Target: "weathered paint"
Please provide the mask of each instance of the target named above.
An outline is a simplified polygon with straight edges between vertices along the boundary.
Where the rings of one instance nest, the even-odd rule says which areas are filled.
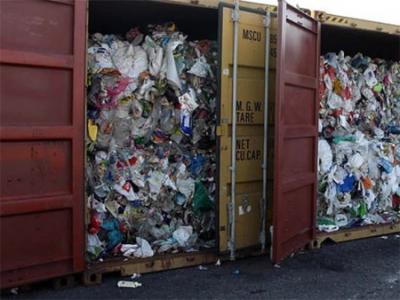
[[[281,0],[279,4],[279,21],[276,94],[275,119],[274,183],[273,224],[272,261],[278,262],[295,250],[309,243],[315,237],[317,178],[318,113],[319,109],[319,101],[318,88],[319,80],[320,26],[318,22]]]
[[[1,86],[0,149],[1,181],[0,185],[1,275],[1,287],[6,288],[44,279],[81,271],[85,269],[84,255],[83,170],[84,140],[84,79],[86,24],[86,2],[81,0],[77,1],[49,1],[18,0],[14,1],[0,1],[0,19],[1,25],[0,38]]]

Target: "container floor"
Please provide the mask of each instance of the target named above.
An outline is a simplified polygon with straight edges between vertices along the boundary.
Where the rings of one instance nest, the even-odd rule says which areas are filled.
[[[284,298],[313,299],[397,299],[400,286],[400,235],[391,235],[386,239],[379,237],[323,247],[319,250],[308,251],[297,254],[283,262],[279,268],[273,266],[266,257],[260,257],[244,259],[234,262],[224,262],[220,268],[210,264],[207,270],[200,270],[194,267],[190,268],[144,275],[138,280],[144,285],[136,289],[121,289],[116,286],[118,280],[124,280],[118,276],[111,275],[104,278],[102,285],[88,288],[81,286],[75,288],[58,291],[51,290],[45,287],[37,288],[29,292],[6,297],[10,299],[76,299],[80,298],[93,299],[178,299],[208,298],[221,299],[280,299]],[[240,270],[239,275],[234,274],[234,270]]]

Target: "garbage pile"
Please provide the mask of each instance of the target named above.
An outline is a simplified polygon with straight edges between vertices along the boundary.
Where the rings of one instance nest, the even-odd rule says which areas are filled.
[[[329,53],[321,58],[320,79],[319,150],[319,175],[317,224],[320,231],[331,231],[363,225],[392,223],[400,221],[399,205],[400,199],[400,63],[374,59],[358,54],[353,57],[346,56],[341,51],[339,54]]]
[[[215,246],[215,212],[214,208],[216,184],[215,180],[216,172],[216,98],[217,92],[216,75],[218,49],[215,41],[191,41],[171,23],[163,25],[148,25],[145,34],[137,28],[132,29],[124,36],[97,33],[90,36],[88,52],[88,82],[87,105],[88,130],[87,147],[87,184],[88,206],[90,213],[88,217],[87,253],[90,260],[101,259],[117,255],[140,257],[149,257],[159,253],[197,250]]]

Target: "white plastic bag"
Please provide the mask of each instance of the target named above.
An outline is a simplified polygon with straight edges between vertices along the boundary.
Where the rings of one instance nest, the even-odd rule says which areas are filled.
[[[205,78],[209,75],[208,74],[212,75],[210,67],[207,63],[205,58],[202,56],[198,58],[195,63],[188,72],[189,73],[195,75],[199,77]]]
[[[173,232],[173,238],[178,242],[179,246],[184,247],[186,246],[186,244],[190,237],[193,233],[193,227],[191,226],[180,226],[178,229]]]
[[[171,39],[169,43],[167,45],[164,59],[164,63],[166,66],[166,75],[168,82],[181,90],[182,86],[177,69],[174,57],[174,50],[180,45],[182,45],[183,41],[184,40],[178,39]]]
[[[191,178],[184,179],[180,178],[178,178],[177,181],[177,187],[179,192],[183,194],[186,198],[188,198],[192,195],[193,195],[195,188],[195,183],[193,179]]]
[[[320,139],[318,145],[318,161],[319,159],[318,171],[324,174],[329,171],[332,165],[333,156],[331,148],[327,141],[324,139]]]
[[[113,61],[115,65],[121,74],[125,75],[131,78],[137,79],[142,72],[147,70],[148,66],[147,54],[141,46],[134,46],[126,42],[114,42],[113,46],[115,50],[113,57]]]
[[[189,88],[189,91],[178,98],[181,105],[181,109],[184,110],[188,110],[186,111],[192,112],[199,106],[197,102],[196,101],[196,92],[191,88]]]
[[[124,196],[130,201],[138,200],[139,198],[137,194],[133,191],[132,185],[128,182],[126,182],[122,181],[114,185],[114,190],[118,192],[120,194]]]
[[[87,237],[87,251],[97,256],[101,251],[103,248],[102,244],[97,234],[89,234],[88,232]]]
[[[152,257],[154,254],[154,252],[151,247],[149,243],[145,239],[138,237],[136,239],[137,245],[140,247],[134,252],[134,256],[137,257],[145,258],[148,257]]]
[[[149,59],[149,70],[150,74],[154,76],[158,76],[161,70],[163,60],[164,52],[163,48],[159,46],[154,42],[150,36],[146,36],[145,41],[143,47],[146,51]]]
[[[350,167],[354,170],[356,170],[360,168],[364,162],[364,158],[358,153],[356,153],[350,158],[349,163]]]
[[[165,180],[165,174],[164,174],[159,171],[152,171],[148,180],[149,187],[150,189],[150,193],[155,194],[159,194],[161,189],[161,187]]]

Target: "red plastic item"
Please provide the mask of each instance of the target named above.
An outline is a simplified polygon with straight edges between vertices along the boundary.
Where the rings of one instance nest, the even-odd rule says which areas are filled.
[[[392,200],[392,202],[393,208],[398,209],[400,209],[400,197],[395,194],[394,193]]]
[[[126,224],[125,223],[121,223],[120,222],[119,227],[120,232],[125,233],[129,232],[128,231],[128,228]]]
[[[101,222],[98,218],[97,214],[95,214],[91,216],[91,223],[90,221],[88,232],[91,234],[97,234],[100,230],[101,226]]]

